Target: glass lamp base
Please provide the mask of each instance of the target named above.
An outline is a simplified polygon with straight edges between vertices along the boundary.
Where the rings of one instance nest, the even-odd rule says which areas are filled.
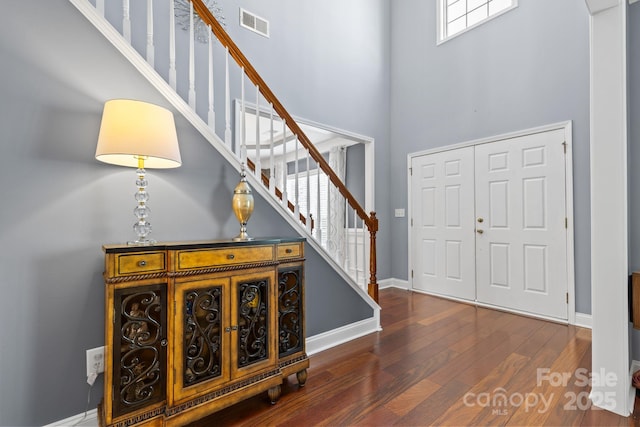
[[[157,243],[157,241],[152,239],[143,239],[145,240],[141,240],[129,241],[128,240],[127,245],[132,246],[148,246],[153,245]]]
[[[136,171],[137,176],[136,185],[139,189],[135,194],[135,198],[138,203],[134,209],[134,214],[138,220],[133,226],[133,230],[138,238],[134,241],[129,241],[126,243],[130,246],[148,246],[156,244],[158,242],[153,239],[148,239],[147,236],[151,233],[152,229],[151,225],[147,220],[150,213],[150,209],[146,204],[149,198],[146,188],[148,186],[148,182],[145,176],[146,172],[144,168],[144,157],[138,157],[138,168]]]

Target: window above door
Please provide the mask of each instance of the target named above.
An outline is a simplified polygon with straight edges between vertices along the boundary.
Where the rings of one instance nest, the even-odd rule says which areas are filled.
[[[438,0],[438,44],[442,43],[450,39],[482,24],[500,15],[517,7],[518,0]]]

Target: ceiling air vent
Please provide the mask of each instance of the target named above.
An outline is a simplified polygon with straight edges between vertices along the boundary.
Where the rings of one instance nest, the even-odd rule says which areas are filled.
[[[240,26],[255,32],[265,37],[269,38],[269,21],[266,20],[244,9],[240,8]]]

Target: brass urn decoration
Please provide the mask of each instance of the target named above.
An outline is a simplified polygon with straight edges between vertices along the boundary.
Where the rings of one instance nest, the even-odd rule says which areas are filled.
[[[232,200],[232,209],[241,226],[240,229],[240,234],[232,239],[235,241],[245,241],[254,239],[247,234],[247,223],[254,209],[254,201],[251,189],[247,182],[245,168],[243,162],[241,170],[241,178],[234,190],[234,194]]]

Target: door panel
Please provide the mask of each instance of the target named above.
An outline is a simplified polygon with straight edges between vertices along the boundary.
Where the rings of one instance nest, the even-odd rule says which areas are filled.
[[[475,225],[482,233],[476,233],[477,295],[478,301],[494,305],[563,319],[567,318],[566,294],[567,290],[565,208],[564,130],[556,130],[475,146],[476,215],[484,221]]]
[[[188,278],[181,278],[176,281],[175,299],[174,336],[173,348],[175,353],[171,363],[175,374],[171,403],[175,404],[206,392],[213,386],[225,383],[230,380],[230,368],[227,354],[230,347],[230,334],[224,331],[230,324],[230,313],[223,308],[229,306],[229,277],[195,280]]]
[[[255,373],[273,366],[278,356],[278,334],[276,327],[278,318],[277,299],[277,283],[275,272],[269,269],[257,269],[252,273],[238,275],[231,278],[231,294],[232,308],[231,319],[232,323],[231,344],[231,378],[237,378]]]
[[[447,151],[412,159],[412,194],[416,195],[416,199],[412,205],[412,214],[414,235],[413,286],[416,289],[453,297],[471,300],[475,300],[474,209],[473,201],[474,197],[473,146],[462,149]]]

